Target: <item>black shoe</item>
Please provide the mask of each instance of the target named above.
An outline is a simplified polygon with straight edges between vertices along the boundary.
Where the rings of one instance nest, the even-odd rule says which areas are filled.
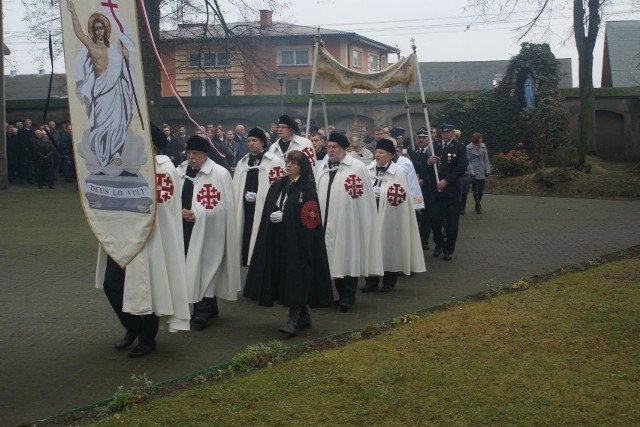
[[[436,246],[433,252],[433,257],[440,257],[438,256],[442,255],[443,250],[442,247],[438,246]]]
[[[345,302],[340,302],[339,305],[339,311],[342,312],[348,312],[350,308],[350,304]]]
[[[311,320],[309,311],[307,306],[304,306],[300,314],[300,317],[297,324],[297,328],[300,329],[310,329],[311,327]]]
[[[366,293],[370,292],[374,292],[378,290],[378,285],[376,284],[364,284],[366,285],[361,288],[360,287],[361,292]]]
[[[429,245],[427,244],[423,244],[422,246],[423,250],[429,250]]]
[[[127,332],[121,341],[115,345],[115,350],[120,351],[124,350],[128,348],[134,343],[137,338],[137,336],[132,335],[128,332]]]
[[[452,260],[452,254],[448,253],[444,253],[443,258],[443,260]]]
[[[192,322],[196,328],[197,329],[202,330],[206,328],[208,324],[209,319],[208,318],[201,315],[194,315],[192,319]]]
[[[388,285],[384,285],[379,291],[384,293],[393,291],[394,287]]]
[[[133,350],[128,352],[129,359],[130,358],[137,358],[146,356],[150,354],[155,351],[155,343],[151,345],[147,344],[139,343]]]

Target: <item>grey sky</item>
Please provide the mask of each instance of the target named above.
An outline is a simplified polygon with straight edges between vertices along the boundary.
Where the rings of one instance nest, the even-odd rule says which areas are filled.
[[[411,52],[411,37],[415,38],[419,61],[470,61],[508,59],[519,52],[518,33],[511,30],[516,26],[525,25],[533,15],[533,10],[513,16],[509,21],[496,20],[494,16],[489,16],[486,21],[476,17],[469,11],[465,11],[466,0],[295,0],[284,10],[274,10],[274,21],[289,21],[299,24],[318,26],[357,33],[399,48],[404,56]],[[11,57],[5,61],[5,73],[14,69],[21,74],[35,73],[40,68],[50,71],[49,63],[34,60],[48,51],[45,43],[35,45],[29,41],[25,26],[21,21],[23,17],[20,0],[3,0],[5,41],[12,51]],[[577,54],[573,38],[570,33],[572,19],[570,9],[554,14],[551,20],[552,33],[543,35],[541,31],[536,31],[522,41],[548,42],[556,57],[569,57],[573,59],[574,75],[573,82],[577,85]],[[619,20],[640,19],[640,0],[617,0],[604,19]],[[600,82],[604,32],[604,24],[595,51],[594,81],[597,87]],[[55,64],[56,72],[64,72],[63,60],[59,58]],[[43,1],[43,7],[48,7],[49,1]]]

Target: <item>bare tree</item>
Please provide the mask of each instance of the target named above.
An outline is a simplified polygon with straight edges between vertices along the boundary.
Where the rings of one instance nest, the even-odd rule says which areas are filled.
[[[551,16],[559,10],[572,7],[573,21],[573,32],[579,58],[579,90],[580,96],[579,141],[578,145],[579,159],[581,165],[585,163],[585,153],[594,150],[596,134],[595,119],[595,102],[593,80],[593,52],[601,23],[602,11],[605,5],[612,2],[605,0],[572,0],[572,5],[568,1],[540,0],[469,0],[469,6],[484,15],[496,8],[503,17],[508,18],[519,11],[535,3],[536,11],[534,17],[525,25],[515,29],[521,33],[520,40],[535,29],[550,30],[549,24]]]

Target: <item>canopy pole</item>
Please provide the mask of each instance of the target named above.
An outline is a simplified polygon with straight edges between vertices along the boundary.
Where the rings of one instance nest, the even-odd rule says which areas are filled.
[[[323,84],[323,80],[321,78],[320,82],[321,92],[321,100],[324,119],[324,126],[326,139],[328,140],[329,135],[327,134],[328,130],[328,118],[326,104],[326,98],[324,92]]]
[[[419,85],[423,110],[424,113],[426,126],[429,131],[429,149],[432,155],[436,155],[433,146],[433,141],[431,137],[431,128],[429,120],[427,108],[421,76],[419,63],[416,50],[415,39],[412,38],[411,41],[412,45],[412,49],[416,58],[416,71],[417,78]],[[437,183],[440,181],[438,170],[434,164],[434,170]]]
[[[309,96],[308,110],[306,120],[306,134],[309,135],[310,124],[310,120],[314,95],[315,83],[316,74],[317,70],[317,62],[319,46],[320,38],[320,27],[317,28],[318,33],[315,36],[315,43],[313,61],[312,75],[311,80],[311,84]]]

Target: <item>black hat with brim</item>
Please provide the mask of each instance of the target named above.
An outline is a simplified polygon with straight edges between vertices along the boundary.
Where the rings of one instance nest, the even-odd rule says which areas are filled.
[[[299,130],[297,123],[290,117],[287,115],[283,115],[279,118],[278,125],[285,125],[293,129],[293,130],[296,134]]]
[[[151,123],[150,130],[153,144],[160,150],[162,150],[167,147],[168,141],[167,137],[164,133],[157,125]]]
[[[341,133],[337,132],[332,132],[329,137],[328,141],[331,142],[335,142],[344,148],[348,148],[350,144],[350,143],[347,137]]]
[[[198,135],[193,135],[187,140],[186,145],[186,151],[200,151],[205,153],[209,153],[209,145],[208,141],[204,138]]]
[[[262,141],[263,145],[267,145],[267,137],[265,132],[261,128],[255,127],[250,130],[247,134],[247,138],[252,137],[258,138]]]
[[[395,145],[390,139],[384,138],[378,141],[376,145],[376,150],[381,149],[390,152],[390,153],[395,155],[396,154],[396,150]]]

